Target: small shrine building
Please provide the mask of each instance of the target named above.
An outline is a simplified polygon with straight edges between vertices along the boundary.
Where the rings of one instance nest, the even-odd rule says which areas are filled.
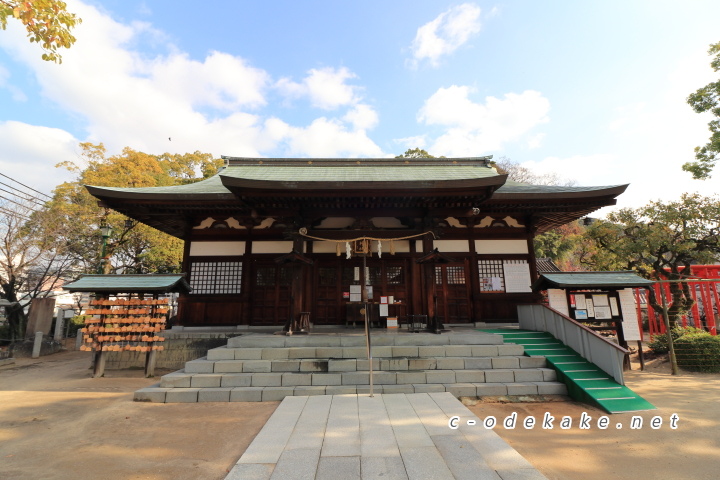
[[[305,158],[301,159],[224,157],[227,165],[211,178],[188,185],[146,188],[119,188],[86,186],[102,205],[185,241],[182,267],[193,290],[179,298],[178,324],[188,326],[247,325],[281,325],[300,312],[308,312],[314,325],[344,325],[364,281],[374,302],[386,302],[391,316],[424,315],[441,318],[445,324],[507,322],[517,319],[516,305],[539,301],[531,286],[538,277],[533,247],[534,236],[578,219],[602,207],[612,205],[628,185],[588,187],[531,185],[510,180],[492,166],[491,156],[471,158]]]

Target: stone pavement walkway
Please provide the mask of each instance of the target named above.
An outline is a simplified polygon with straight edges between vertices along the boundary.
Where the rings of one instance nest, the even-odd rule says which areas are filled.
[[[449,393],[431,393],[358,395],[327,395],[286,397],[227,476],[226,480],[271,480],[289,479],[346,480],[375,479],[390,480],[443,479],[502,480],[538,480],[546,478],[493,431],[485,428],[476,416]],[[450,429],[448,422],[454,416],[459,416],[458,429]]]

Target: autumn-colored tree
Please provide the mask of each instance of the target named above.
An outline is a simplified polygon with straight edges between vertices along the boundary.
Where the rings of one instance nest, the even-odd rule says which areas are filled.
[[[58,48],[69,48],[77,39],[69,32],[83,21],[74,14],[67,11],[67,6],[65,2],[58,0],[0,0],[0,28],[6,29],[8,17],[19,20],[26,28],[30,42],[39,43],[44,51],[42,55],[43,60],[61,63],[62,59],[58,52]]]
[[[122,214],[97,206],[97,200],[88,193],[84,185],[123,187],[150,187],[178,185],[200,180],[215,174],[223,163],[222,159],[215,159],[209,154],[201,153],[152,155],[126,148],[118,155],[107,157],[105,147],[101,144],[82,143],[82,164],[66,162],[59,165],[77,174],[75,181],[61,184],[54,191],[49,207],[55,216],[73,227],[66,237],[68,248],[86,272],[167,273],[179,270],[182,253],[182,241],[142,224],[130,220]],[[112,227],[111,235],[107,240],[106,259],[100,257],[102,239],[99,230],[101,223]]]
[[[696,161],[684,163],[682,169],[692,173],[694,179],[710,179],[713,168],[720,158],[720,79],[699,89],[688,97],[687,101],[696,113],[711,112],[714,117],[709,123],[709,128],[711,135],[707,144],[701,147],[695,147],[695,153]],[[720,72],[720,42],[710,45],[709,55],[714,56],[711,62],[711,66],[715,72]]]
[[[592,267],[598,270],[632,269],[648,279],[670,279],[669,287],[671,298],[668,313],[672,327],[692,308],[694,299],[687,283],[677,281],[683,279],[693,263],[712,263],[720,259],[720,200],[716,197],[703,197],[697,194],[684,194],[679,201],[665,203],[656,201],[637,209],[625,208],[609,214],[606,221],[598,221],[587,230],[588,237],[598,246],[598,255],[592,258]],[[662,303],[650,290],[650,304],[661,315],[663,310]]]

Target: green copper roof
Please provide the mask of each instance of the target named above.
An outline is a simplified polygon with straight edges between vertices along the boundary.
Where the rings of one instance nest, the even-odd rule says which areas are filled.
[[[94,292],[127,293],[143,292],[148,293],[162,293],[184,291],[190,291],[191,289],[182,274],[158,274],[136,275],[101,275],[83,275],[74,282],[65,285],[63,288],[71,292]]]
[[[643,278],[631,271],[615,271],[613,272],[568,272],[546,273],[541,275],[534,283],[532,287],[534,291],[543,290],[550,288],[616,288],[639,287],[648,287],[655,282]]]

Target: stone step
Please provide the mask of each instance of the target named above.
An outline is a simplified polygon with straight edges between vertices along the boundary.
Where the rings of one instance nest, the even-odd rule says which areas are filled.
[[[209,360],[205,357],[186,362],[184,373],[258,373],[281,372],[329,372],[368,371],[370,365],[368,359],[344,358],[337,359],[307,358],[268,360]],[[498,357],[471,357],[407,357],[373,358],[373,370],[400,370],[471,369],[526,368],[536,368],[546,366],[545,357],[506,356]]]
[[[175,372],[161,377],[160,388],[199,388],[284,386],[359,385],[366,385],[370,384],[368,371],[349,371],[345,372],[279,372],[257,373],[199,373]],[[380,385],[428,384],[470,383],[503,383],[555,381],[557,378],[555,370],[548,368],[524,368],[506,369],[463,369],[459,370],[445,369],[423,370],[382,370],[373,372],[373,383]]]
[[[357,333],[294,335],[290,336],[280,335],[256,334],[252,333],[228,339],[228,348],[271,348],[294,347],[363,347],[367,344],[364,334]],[[459,345],[498,345],[503,343],[502,336],[481,332],[449,332],[438,335],[430,333],[409,333],[401,331],[390,333],[371,333],[372,346],[416,346]]]
[[[270,360],[315,359],[360,359],[367,358],[367,347],[240,347],[224,346],[208,350],[207,359],[215,361],[226,360]],[[429,346],[417,345],[395,346],[386,346],[372,345],[372,357],[377,358],[404,357],[485,357],[520,356],[524,355],[524,349],[521,345],[513,344],[497,344],[493,345],[441,345]]]
[[[329,386],[280,386],[188,388],[165,388],[157,386],[144,388],[135,392],[134,401],[161,403],[231,402],[279,401],[288,396],[315,395],[370,394],[370,385],[331,385]],[[380,385],[374,385],[373,392],[378,394],[407,393],[448,392],[457,397],[510,397],[540,395],[567,395],[567,389],[564,383],[553,381],[545,382],[473,383]]]

